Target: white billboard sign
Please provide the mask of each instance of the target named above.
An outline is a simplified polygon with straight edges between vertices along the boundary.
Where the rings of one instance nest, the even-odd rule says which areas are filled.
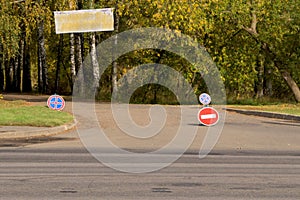
[[[64,33],[73,33],[86,32],[109,31],[113,31],[114,29],[114,22],[113,9],[111,8],[106,8],[104,9],[97,9],[83,10],[61,11],[56,11],[54,12],[55,20],[55,26],[56,32],[57,34]]]

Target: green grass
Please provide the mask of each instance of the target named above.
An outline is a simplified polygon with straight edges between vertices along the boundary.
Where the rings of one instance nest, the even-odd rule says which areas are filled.
[[[50,127],[62,125],[72,121],[74,117],[70,114],[65,112],[57,111],[52,110],[44,106],[31,106],[30,104],[23,101],[8,101],[0,100],[0,125],[17,126],[27,126],[46,127]]]
[[[296,115],[300,116],[300,104],[279,104],[275,105],[229,105],[226,107],[232,108],[250,110],[257,110],[262,111],[275,112],[279,113]]]

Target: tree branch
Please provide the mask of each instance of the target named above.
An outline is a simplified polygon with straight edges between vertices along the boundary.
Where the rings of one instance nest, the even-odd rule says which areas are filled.
[[[257,17],[254,11],[251,12],[252,18],[252,19],[250,27],[243,27],[244,31],[245,30],[252,35],[256,36],[257,38],[258,34],[257,29],[257,24],[258,22]]]
[[[25,2],[25,0],[18,0],[11,2],[11,4],[18,3]]]
[[[257,30],[257,24],[258,22],[257,17],[254,11],[252,11],[252,16],[251,29],[255,35],[258,35]]]
[[[246,31],[258,44],[261,44],[262,42],[258,40],[257,35],[258,37],[258,34],[255,30],[255,32],[251,29],[253,28],[250,28],[242,26],[242,29]]]
[[[225,40],[224,44],[220,46],[220,49],[223,49],[229,42],[230,41],[244,29],[240,29],[238,30],[231,36],[226,40]]]

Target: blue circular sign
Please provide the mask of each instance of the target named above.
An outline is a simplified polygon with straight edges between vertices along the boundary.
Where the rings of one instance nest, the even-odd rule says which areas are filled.
[[[206,93],[202,93],[199,97],[199,101],[204,105],[209,105],[211,101],[211,99],[210,95],[209,95]]]
[[[59,110],[57,111],[63,110],[65,106],[65,102],[63,98],[61,96],[57,95],[52,95],[48,98],[47,103],[48,107],[53,110]]]

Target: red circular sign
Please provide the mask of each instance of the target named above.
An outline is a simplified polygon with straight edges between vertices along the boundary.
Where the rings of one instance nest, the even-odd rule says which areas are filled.
[[[211,126],[215,125],[218,121],[219,119],[219,115],[218,113],[214,108],[210,107],[205,107],[201,109],[198,113],[198,119],[200,123],[206,126]]]
[[[60,96],[55,94],[56,95],[52,95],[48,98],[47,103],[48,107],[53,110],[57,110],[60,111],[64,109],[65,105],[65,101],[64,101],[63,97]]]

